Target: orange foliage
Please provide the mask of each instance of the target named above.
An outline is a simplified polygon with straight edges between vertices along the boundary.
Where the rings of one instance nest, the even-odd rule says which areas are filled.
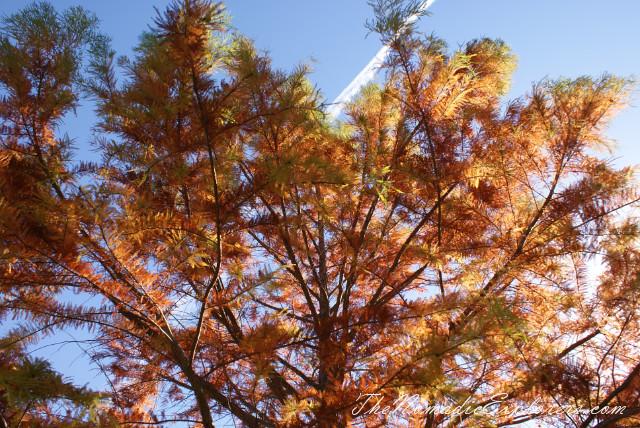
[[[217,415],[230,415],[243,426],[425,426],[492,426],[529,418],[569,424],[605,426],[608,415],[474,413],[458,414],[382,410],[404,395],[419,397],[423,406],[458,404],[469,400],[479,406],[504,397],[494,410],[541,401],[551,405],[591,408],[605,405],[638,408],[638,227],[618,213],[638,198],[630,169],[617,170],[597,153],[609,145],[602,129],[629,96],[630,81],[612,76],[541,82],[526,96],[507,104],[503,99],[516,61],[504,42],[485,39],[473,41],[452,54],[440,39],[419,37],[408,27],[397,33],[399,15],[380,7],[377,27],[392,47],[383,84],[369,86],[347,107],[344,121],[329,121],[303,67],[288,73],[272,68],[267,57],[241,36],[228,37],[222,7],[203,0],[189,0],[171,5],[142,40],[134,58],[120,62],[125,76],[119,84],[107,40],[93,32],[88,39],[59,37],[39,50],[11,35],[3,35],[0,60],[2,134],[0,138],[0,316],[22,315],[34,326],[90,326],[95,334],[95,355],[111,381],[109,409],[114,419],[138,425],[182,418],[211,428]],[[96,99],[99,118],[94,139],[103,161],[73,169],[68,159],[69,143],[55,136],[56,126],[76,103],[82,88]],[[102,299],[95,307],[65,302],[66,289]],[[607,270],[596,281],[588,279],[586,262],[601,254]],[[89,46],[89,73],[79,82],[79,51]],[[620,427],[637,423],[630,410],[614,420]]]

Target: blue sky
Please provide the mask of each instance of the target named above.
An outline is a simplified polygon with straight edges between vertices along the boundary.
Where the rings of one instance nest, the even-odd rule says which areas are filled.
[[[592,0],[549,0],[527,1],[499,0],[437,0],[430,9],[432,15],[419,21],[419,29],[427,33],[433,32],[447,41],[452,49],[471,39],[485,36],[503,39],[519,57],[519,66],[514,78],[510,98],[525,94],[534,82],[546,77],[575,77],[586,74],[598,76],[605,72],[623,76],[640,75],[640,27],[636,24],[640,11],[640,0],[610,0],[606,3]],[[289,69],[302,61],[315,61],[311,79],[329,101],[333,100],[381,47],[374,33],[368,35],[363,23],[372,16],[365,0],[326,0],[313,2],[297,0],[230,0],[227,5],[234,26],[242,33],[254,39],[258,47],[269,51],[276,66]],[[161,10],[170,2],[163,0],[112,0],[108,2],[91,0],[51,0],[52,4],[60,9],[79,4],[95,12],[102,21],[102,31],[112,36],[118,54],[127,54],[155,15],[154,6]],[[613,154],[618,165],[640,164],[640,150],[637,127],[640,122],[640,107],[630,107],[612,122],[609,134],[618,141],[619,150]],[[77,359],[78,351],[67,347],[47,347],[46,356],[53,358],[60,370],[76,377],[80,384],[90,381],[81,358]],[[92,118],[89,111],[81,109],[65,129],[84,153],[88,153],[88,133]],[[0,0],[0,14],[11,14],[26,5],[26,1]],[[636,92],[633,104],[640,105],[640,93]]]
[[[419,29],[427,33],[433,32],[447,41],[452,49],[469,40],[485,36],[503,39],[519,57],[519,66],[514,78],[510,98],[525,94],[534,82],[546,77],[575,77],[586,74],[597,76],[605,72],[623,76],[640,75],[640,27],[636,24],[640,12],[640,2],[633,0],[611,0],[606,3],[593,0],[549,0],[527,1],[489,0],[480,2],[469,0],[437,0],[429,9],[432,15],[420,21]],[[314,61],[312,80],[329,101],[333,100],[379,49],[380,45],[375,34],[368,34],[363,23],[373,16],[365,0],[333,0],[315,1],[277,0],[268,2],[255,0],[230,0],[226,3],[234,26],[242,33],[254,39],[258,47],[269,51],[275,65],[282,68],[290,68],[302,61]],[[50,0],[59,9],[78,4],[95,12],[102,22],[102,30],[111,36],[118,54],[128,54],[142,31],[148,28],[156,14],[154,6],[162,11],[170,1],[166,0],[112,0],[108,2],[92,0]],[[617,140],[620,150],[615,154],[618,165],[640,163],[640,149],[637,145],[636,124],[640,123],[640,108],[630,108],[613,121],[609,134]],[[67,130],[79,147],[85,148],[92,115],[82,110]],[[0,0],[0,13],[13,13],[28,2]],[[639,104],[638,91],[633,104]]]

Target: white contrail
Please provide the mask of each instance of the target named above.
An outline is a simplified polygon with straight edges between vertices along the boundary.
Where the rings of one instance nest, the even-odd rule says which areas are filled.
[[[339,95],[328,108],[327,111],[331,117],[336,118],[339,116],[345,104],[349,101],[357,94],[361,87],[371,81],[385,60],[388,54],[390,48],[388,44],[383,46],[367,65],[364,68]],[[433,4],[436,0],[424,0],[421,4],[417,12],[405,20],[404,26],[408,25],[416,21],[419,17],[421,13]]]

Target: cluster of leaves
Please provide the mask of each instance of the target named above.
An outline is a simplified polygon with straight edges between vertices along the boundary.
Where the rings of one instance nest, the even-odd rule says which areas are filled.
[[[105,415],[99,415],[97,411],[100,405],[101,396],[85,387],[77,387],[63,379],[62,375],[54,371],[48,362],[42,359],[27,357],[25,346],[28,341],[17,332],[14,332],[0,341],[1,350],[0,359],[0,427],[15,427],[27,425],[33,427],[88,427],[107,422]]]
[[[534,419],[583,426],[632,426],[640,407],[637,297],[639,266],[636,223],[618,213],[638,198],[630,167],[618,170],[597,154],[610,146],[602,129],[630,95],[631,81],[613,76],[540,82],[528,96],[509,103],[503,102],[516,61],[504,42],[480,38],[451,53],[442,40],[417,35],[406,19],[417,12],[417,3],[378,2],[372,27],[391,48],[384,82],[367,87],[346,109],[344,121],[330,121],[302,66],[288,73],[272,68],[267,56],[241,36],[230,37],[222,7],[203,0],[187,0],[171,5],[142,38],[133,58],[117,60],[123,77],[120,82],[108,39],[96,33],[95,19],[76,8],[62,15],[41,2],[6,20],[0,43],[0,132],[0,317],[21,316],[36,328],[90,327],[94,333],[93,356],[110,379],[108,417],[133,426],[188,420],[212,428],[215,416],[226,415],[245,426],[496,426]],[[506,405],[527,407],[537,400],[564,407],[626,406],[617,415],[534,412],[526,415],[381,411],[365,398],[377,393],[388,401],[415,393],[428,405],[473,401],[481,406],[499,395]],[[71,166],[69,141],[55,136],[63,117],[75,107],[82,90],[95,100],[98,117],[94,132],[101,163]],[[598,280],[589,279],[585,263],[600,254],[606,269]],[[96,297],[97,304],[73,305],[68,291]]]

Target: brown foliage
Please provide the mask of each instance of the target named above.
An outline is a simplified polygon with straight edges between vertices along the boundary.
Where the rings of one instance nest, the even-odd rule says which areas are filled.
[[[538,399],[551,405],[591,408],[600,405],[638,407],[638,226],[618,213],[638,198],[630,169],[616,170],[597,153],[609,146],[602,128],[629,96],[630,81],[612,76],[541,82],[520,100],[504,103],[515,59],[502,41],[476,40],[452,54],[439,39],[418,37],[409,28],[396,32],[403,13],[380,13],[378,27],[392,48],[383,86],[368,86],[347,109],[344,121],[329,121],[303,67],[288,73],[271,68],[268,57],[239,35],[228,40],[222,7],[203,0],[187,0],[171,5],[142,40],[133,59],[120,61],[126,77],[118,84],[107,40],[85,28],[76,31],[90,38],[53,36],[39,50],[12,34],[3,35],[0,57],[0,84],[2,88],[0,158],[1,317],[21,315],[33,326],[89,326],[95,334],[94,356],[110,379],[110,417],[135,425],[182,419],[211,427],[217,415],[229,415],[245,426],[489,426],[520,421],[511,414],[453,414],[381,410],[403,396],[417,395],[425,406],[470,401],[481,406],[503,396],[503,406],[527,406]],[[82,88],[96,100],[99,118],[94,139],[103,162],[74,170],[68,160],[69,144],[55,136],[55,127],[77,101]],[[608,415],[538,414],[519,416],[562,423],[601,423]],[[588,279],[586,263],[600,253],[607,270],[595,281]],[[66,290],[99,298],[97,305],[73,305]],[[79,50],[89,46],[88,74],[80,80]],[[634,424],[632,411],[615,420],[619,426]]]

